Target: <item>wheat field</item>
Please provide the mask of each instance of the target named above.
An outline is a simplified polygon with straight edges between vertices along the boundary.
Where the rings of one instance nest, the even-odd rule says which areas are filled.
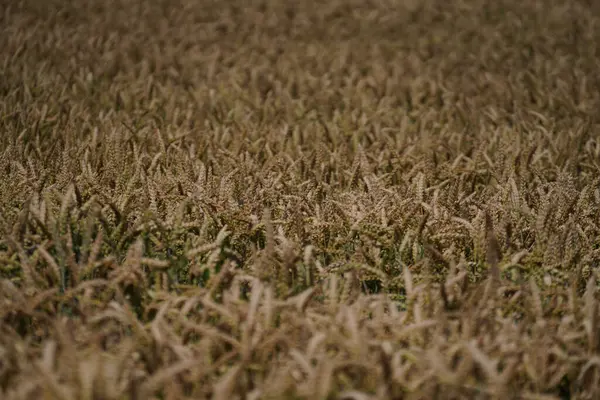
[[[0,400],[236,399],[379,400],[388,399],[600,399],[600,119],[600,3],[590,0],[80,0],[0,0]]]

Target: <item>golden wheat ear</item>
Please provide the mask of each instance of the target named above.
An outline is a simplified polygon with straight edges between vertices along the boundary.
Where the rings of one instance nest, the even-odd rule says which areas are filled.
[[[490,276],[494,281],[499,282],[501,277],[499,265],[502,255],[501,249],[497,238],[494,231],[493,220],[489,213],[486,210],[485,217],[486,245],[486,260],[490,269]]]

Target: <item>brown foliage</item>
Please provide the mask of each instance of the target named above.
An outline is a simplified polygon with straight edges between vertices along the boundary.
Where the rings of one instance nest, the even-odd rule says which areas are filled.
[[[0,2],[0,399],[463,399],[592,399],[600,397],[600,348],[597,268],[600,258],[600,134],[597,112],[600,108],[599,46],[600,10],[593,2],[558,0],[367,1],[351,0],[259,0],[201,1],[81,0]]]

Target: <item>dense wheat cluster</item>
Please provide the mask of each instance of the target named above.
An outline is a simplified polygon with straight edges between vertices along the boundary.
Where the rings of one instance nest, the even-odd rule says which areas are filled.
[[[600,247],[600,2],[579,0],[227,0],[24,0],[0,2],[0,399],[72,400],[167,399],[600,399],[600,304],[598,300]]]

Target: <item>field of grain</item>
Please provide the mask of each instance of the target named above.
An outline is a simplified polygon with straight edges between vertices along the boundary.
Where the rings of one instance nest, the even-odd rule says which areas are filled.
[[[5,400],[288,399],[326,400],[445,399],[600,399],[600,3],[592,0],[63,0],[0,0],[0,398]]]

